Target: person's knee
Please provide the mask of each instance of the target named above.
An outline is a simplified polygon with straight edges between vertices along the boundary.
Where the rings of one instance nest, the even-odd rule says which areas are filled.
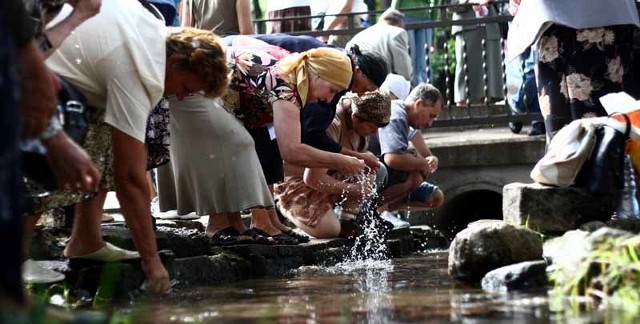
[[[444,202],[444,196],[443,192],[439,189],[436,189],[436,190],[433,194],[429,199],[428,201],[429,205],[433,208],[438,208],[442,206]]]
[[[340,223],[334,213],[330,211],[312,228],[309,234],[317,238],[323,239],[330,238],[334,238],[339,236],[341,229]]]
[[[379,168],[376,174],[375,182],[377,186],[380,189],[386,187],[388,180],[388,171],[386,167],[383,163],[379,162],[378,161],[379,167]]]
[[[414,190],[418,188],[424,181],[424,178],[421,173],[417,172],[411,172],[407,180],[407,182],[409,189],[413,191]]]
[[[306,233],[316,238],[321,239],[335,238],[339,236],[340,232],[340,224],[336,220],[335,224],[327,222],[319,223],[315,227],[304,226],[298,227]]]

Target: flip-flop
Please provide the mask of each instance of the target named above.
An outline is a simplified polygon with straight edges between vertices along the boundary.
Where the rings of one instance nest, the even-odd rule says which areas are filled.
[[[228,227],[215,232],[211,238],[211,241],[214,246],[227,246],[249,244],[256,244],[256,242],[251,235],[240,234],[238,230],[233,227]]]
[[[276,243],[276,240],[274,239],[269,235],[265,232],[255,228],[249,228],[244,232],[240,234],[252,237],[256,244],[268,245],[272,245]]]
[[[272,235],[258,228],[254,227],[250,229],[261,236],[273,238],[275,240],[275,244],[284,245],[298,245],[300,242],[296,239],[282,232],[277,234]]]
[[[288,230],[290,231],[283,231],[283,233],[293,238],[298,240],[299,243],[308,243],[310,240],[309,236],[295,232],[293,229]]]

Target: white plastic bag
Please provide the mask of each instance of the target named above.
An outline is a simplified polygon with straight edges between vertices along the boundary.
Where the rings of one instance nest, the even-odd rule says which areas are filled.
[[[596,125],[591,121],[583,119],[578,119],[565,126],[554,136],[549,145],[546,154],[538,162],[531,171],[530,176],[534,181],[542,184],[566,187],[572,185],[580,169],[591,153],[595,144],[595,135]]]

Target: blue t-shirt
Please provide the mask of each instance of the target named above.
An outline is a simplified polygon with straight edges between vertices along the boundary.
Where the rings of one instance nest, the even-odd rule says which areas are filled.
[[[390,121],[388,125],[379,129],[378,134],[380,145],[380,151],[381,155],[389,153],[403,153],[407,151],[411,137],[416,134],[411,129],[403,102],[400,100],[394,100],[391,104],[391,114]]]

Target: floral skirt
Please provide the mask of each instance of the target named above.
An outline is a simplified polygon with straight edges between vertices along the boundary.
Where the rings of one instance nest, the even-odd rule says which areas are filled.
[[[632,46],[631,40],[634,26],[624,25],[585,29],[575,29],[554,24],[544,32],[538,44],[539,57],[537,65],[537,79],[539,103],[545,122],[548,141],[565,125],[576,119],[587,117],[606,116],[606,112],[598,99],[605,94],[622,91],[631,84],[629,76]]]
[[[344,212],[355,214],[359,213],[359,207],[360,203],[347,199],[340,194],[331,194],[318,191],[311,188],[305,184],[303,178],[299,176],[287,176],[284,181],[275,185],[274,190],[275,199],[279,201],[279,205],[299,221],[304,224],[311,227],[316,226],[321,217],[331,210],[338,204],[342,204]]]
[[[60,208],[72,205],[93,198],[99,190],[113,190],[114,186],[113,177],[113,154],[111,142],[111,127],[103,122],[102,123],[104,111],[93,112],[89,114],[89,123],[87,136],[82,147],[91,158],[101,175],[101,181],[97,189],[92,192],[84,193],[79,193],[75,191],[61,190],[52,192],[48,192],[36,183],[25,177],[25,182],[29,197],[29,209],[26,213],[30,215],[47,211],[56,208]]]

